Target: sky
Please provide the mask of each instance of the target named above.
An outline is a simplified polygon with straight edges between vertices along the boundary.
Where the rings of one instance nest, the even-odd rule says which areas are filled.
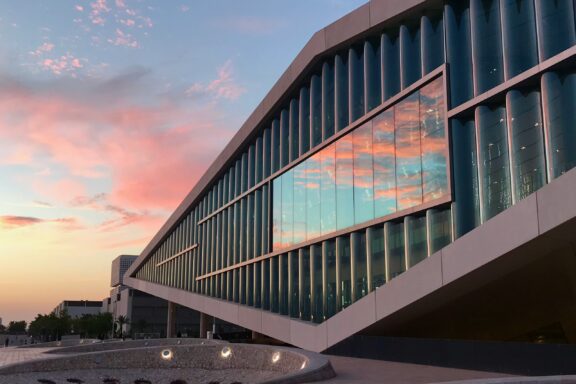
[[[100,300],[109,295],[111,261],[120,254],[139,254],[314,33],[364,3],[366,0],[212,0],[208,1],[164,0],[28,0],[0,2],[0,317],[5,325],[12,320],[31,320],[39,313],[48,313],[62,300]]]

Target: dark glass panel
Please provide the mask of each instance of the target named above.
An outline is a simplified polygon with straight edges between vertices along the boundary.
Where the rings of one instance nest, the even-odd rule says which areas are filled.
[[[455,215],[455,237],[457,238],[462,236],[479,225],[480,225],[480,211],[478,177],[478,166],[475,127],[474,120],[462,121],[454,118],[451,122],[452,165],[454,185]]]
[[[231,201],[234,197],[235,199],[235,167],[236,166],[232,165],[229,171],[229,186],[228,184],[229,190],[229,197]]]
[[[321,230],[321,195],[320,191],[321,181],[321,164],[320,153],[317,153],[305,162],[307,167],[306,172],[306,224],[307,238],[308,240],[320,236]]]
[[[305,241],[307,237],[306,230],[306,195],[307,185],[306,170],[307,172],[306,162],[302,162],[294,168],[294,196],[293,205],[294,209],[293,236],[293,240],[295,244]]]
[[[561,74],[553,72],[547,72],[542,77],[542,91],[545,122],[545,126],[548,133],[548,165],[551,179],[556,178],[568,171],[576,165],[576,150],[574,150],[574,143],[576,143],[576,73],[565,74]]]
[[[420,28],[419,24],[411,25],[402,24],[400,27],[400,38],[401,46],[400,50],[401,58],[401,81],[402,89],[404,89],[416,81],[421,78],[420,35]]]
[[[546,182],[546,168],[541,107],[540,109],[541,96],[539,91],[529,91],[511,90],[507,95],[508,122],[510,129],[512,171],[514,191],[514,201],[518,201],[528,196],[543,186]]]
[[[280,155],[280,168],[281,168],[287,165],[289,161],[290,149],[290,142],[289,111],[283,108],[280,115],[280,140],[281,144]]]
[[[322,139],[322,81],[321,77],[317,75],[313,75],[310,84],[310,120],[311,140],[310,147],[312,148],[321,143]]]
[[[282,244],[281,248],[284,248],[293,244],[293,226],[294,218],[293,214],[294,210],[293,202],[294,182],[293,176],[294,170],[292,169],[281,176],[282,180],[282,222],[281,226],[282,238]]]
[[[395,149],[394,108],[391,108],[375,117],[373,121],[373,140],[374,194],[374,201],[375,217],[381,217],[396,211],[396,200]]]
[[[450,0],[445,3],[446,33],[446,46],[447,60],[449,64],[450,92],[450,99],[451,107],[453,108],[472,98],[473,94],[470,30],[470,19],[469,0]]]
[[[239,269],[234,269],[233,272],[233,301],[237,303],[239,302],[240,293],[239,290],[240,286],[239,285]]]
[[[253,193],[247,196],[247,203],[246,226],[246,259],[250,259],[254,258],[255,254],[254,243],[254,237],[255,209],[255,194]]]
[[[534,5],[534,0],[500,0],[503,24],[503,43],[505,75],[507,80],[538,64],[538,54]]]
[[[245,152],[242,155],[241,162],[242,166],[241,181],[241,192],[245,192],[248,188],[248,171],[249,167],[248,160],[248,154],[249,153]],[[215,204],[213,204],[212,207],[211,211],[215,210]]]
[[[294,318],[299,318],[299,310],[300,306],[299,301],[299,260],[298,253],[294,251],[288,253],[289,261],[289,274],[288,279],[290,300],[289,298],[290,310],[290,316]]]
[[[255,142],[255,184],[259,183],[262,179],[263,157],[263,153],[262,142],[263,144],[262,136],[258,136]],[[227,193],[226,195],[227,187],[226,189],[227,183],[225,183],[225,196],[224,198],[225,202],[229,202]],[[227,179],[224,180],[227,181]]]
[[[335,181],[336,177],[335,162],[335,145],[333,144],[323,149],[320,153],[321,171],[321,225],[321,234],[326,234],[332,232],[336,229],[336,190]]]
[[[471,0],[470,5],[470,14],[472,30],[472,47],[474,74],[475,93],[478,95],[488,90],[501,83],[504,77],[503,70],[501,24],[499,6],[499,0]]]
[[[253,269],[253,265],[251,264],[241,268],[245,269],[245,276],[246,298],[246,305],[251,306],[255,305],[254,304],[254,288]]]
[[[506,109],[503,107],[493,107],[481,106],[476,109],[476,122],[478,131],[479,163],[480,185],[482,208],[482,217],[484,222],[510,206],[512,202],[511,195],[511,186],[510,169],[508,153],[508,146],[506,122]]]
[[[335,100],[334,67],[334,63],[324,62],[322,69],[322,140],[325,140],[334,134],[335,123],[334,118],[335,108],[334,104]]]
[[[400,91],[400,40],[397,31],[387,31],[381,35],[382,79],[382,90],[383,102],[396,94]]]
[[[280,127],[280,122],[276,118],[272,123],[272,163],[271,174],[272,174],[280,169],[280,160],[281,162],[280,155],[281,150]]]
[[[347,126],[349,121],[348,98],[348,72],[347,55],[339,54],[335,56],[335,123],[336,131],[339,131]]]
[[[282,181],[283,177],[278,177],[273,180],[272,191],[273,191],[272,206],[272,242],[274,251],[281,249],[282,245]]]
[[[365,83],[364,87],[365,93],[365,114],[379,105],[382,101],[381,88],[381,71],[380,48],[380,41],[374,42],[367,40],[364,43],[364,69]]]
[[[363,48],[358,49],[358,48],[353,47],[348,50],[349,88],[349,122],[352,122],[364,115],[364,106],[365,102],[364,97],[364,83],[363,52]]]
[[[336,313],[337,303],[336,288],[337,284],[336,277],[336,255],[335,240],[328,240],[322,243],[324,263],[325,291],[324,298],[325,296],[324,318],[326,319],[331,317]]]
[[[354,195],[353,184],[354,180],[353,165],[353,146],[352,135],[349,134],[339,139],[335,144],[336,148],[336,201],[337,229],[342,229],[354,225]]]
[[[312,317],[312,321],[319,323],[324,320],[323,313],[323,303],[324,299],[323,292],[323,273],[322,256],[321,247],[317,245],[312,245],[310,248],[311,272],[312,282],[311,284],[313,289],[312,296],[313,306]]]
[[[576,40],[576,34],[575,30],[573,0],[535,0],[538,30],[539,54],[540,61],[543,61],[559,53],[575,44]]]
[[[304,248],[299,250],[299,285],[300,289],[299,300],[300,307],[299,308],[299,315],[300,319],[305,320],[310,320],[311,313],[311,292],[310,269],[310,256],[308,248]]]
[[[309,90],[306,86],[300,89],[299,106],[299,140],[299,154],[301,155],[305,153],[309,150],[310,146],[310,97]]]
[[[239,196],[241,194],[242,182],[242,163],[241,159],[236,160],[235,169],[235,197]],[[203,211],[207,214],[208,212],[207,210]]]
[[[270,250],[270,242],[269,238],[272,231],[271,227],[269,211],[269,188],[266,183],[262,188],[262,250],[262,254],[267,254]]]
[[[431,209],[427,211],[428,230],[430,254],[433,254],[447,245],[451,242],[452,223],[451,216],[451,208],[441,210]]]
[[[254,256],[258,256],[262,255],[262,218],[262,189],[257,189],[254,194],[254,210],[253,214],[254,226],[253,234],[254,248]]]
[[[283,315],[288,315],[289,313],[288,299],[289,295],[288,288],[288,254],[283,254],[278,257],[279,259],[279,313]]]
[[[421,21],[422,45],[422,66],[424,75],[429,73],[444,63],[444,27],[443,18],[441,12],[431,14],[422,16]]]
[[[371,245],[371,263],[372,285],[371,289],[373,290],[380,286],[384,285],[386,281],[385,249],[384,230],[382,226],[378,226],[376,227],[367,229],[367,235],[369,238]]]
[[[262,275],[261,268],[261,263],[254,263],[253,266],[254,289],[254,307],[257,308],[261,308],[262,306],[262,299],[261,295],[262,291],[261,286],[262,282],[261,275]]]
[[[352,303],[352,286],[351,267],[350,244],[350,238],[347,236],[343,236],[336,239],[337,255],[337,265],[339,269],[339,282],[340,286],[339,288],[340,296],[338,300],[338,310],[344,309]]]
[[[279,260],[278,256],[269,259],[270,263],[270,309],[272,312],[279,313]]]
[[[361,126],[352,132],[353,140],[354,176],[354,205],[355,223],[358,224],[370,220],[374,218],[373,172],[372,153],[372,122],[370,121]]]
[[[247,215],[248,217],[247,210],[247,197],[240,200],[241,211],[240,226],[240,261],[245,261],[247,258]]]
[[[263,132],[263,151],[262,168],[263,172],[262,175],[263,179],[268,177],[271,173],[271,151],[272,147],[271,138],[271,132],[270,128],[266,128]],[[233,178],[231,182],[233,185]]]
[[[256,163],[256,149],[254,144],[251,144],[248,150],[248,188],[254,187],[256,178],[255,176],[256,166],[255,161]],[[222,205],[221,193],[218,194],[220,195],[219,200],[218,207]],[[220,190],[220,185],[219,188]]]
[[[404,243],[404,223],[402,222],[397,223],[391,222],[387,222],[384,227],[385,231],[386,241],[387,269],[388,276],[387,281],[403,273],[406,269],[406,265]]]
[[[446,135],[445,122],[444,88],[443,79],[440,77],[427,85],[420,90],[420,116],[422,155],[422,176],[423,202],[428,202],[448,195],[448,182],[447,171],[448,151]]]
[[[290,139],[291,137],[290,146],[290,161],[296,160],[299,156],[299,101],[296,99],[292,99],[290,103]]]
[[[366,237],[364,232],[356,232],[351,234],[351,249],[352,253],[351,257],[352,269],[352,277],[354,281],[353,292],[354,301],[358,300],[368,293],[367,264],[367,258]]]
[[[270,259],[266,259],[262,261],[261,274],[261,288],[262,310],[270,310],[270,275],[271,277],[270,270]]]
[[[397,207],[399,211],[418,205],[422,203],[422,179],[420,137],[419,104],[419,97],[418,93],[414,93],[399,103],[395,108],[396,144]]]
[[[407,229],[408,261],[408,269],[428,257],[427,243],[426,222],[426,217],[424,216],[417,217],[411,216],[407,216],[405,219],[405,225]]]

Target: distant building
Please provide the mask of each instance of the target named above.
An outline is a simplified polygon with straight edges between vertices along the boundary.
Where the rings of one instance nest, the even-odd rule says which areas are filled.
[[[56,306],[52,312],[59,316],[64,311],[66,311],[70,317],[74,318],[81,317],[84,315],[92,315],[99,314],[101,309],[101,301],[77,300],[66,300],[61,302],[58,306]]]
[[[111,287],[123,286],[123,275],[137,258],[137,256],[131,255],[120,255],[112,261],[111,283]]]

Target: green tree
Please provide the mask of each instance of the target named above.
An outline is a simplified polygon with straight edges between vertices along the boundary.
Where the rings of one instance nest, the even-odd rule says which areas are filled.
[[[119,328],[118,334],[119,332],[119,337],[123,337],[122,336],[124,332],[124,325],[129,323],[129,319],[127,316],[121,315],[117,317],[116,322],[118,325],[118,330]]]
[[[7,329],[8,333],[13,334],[19,334],[26,333],[26,328],[27,324],[26,321],[10,321]]]

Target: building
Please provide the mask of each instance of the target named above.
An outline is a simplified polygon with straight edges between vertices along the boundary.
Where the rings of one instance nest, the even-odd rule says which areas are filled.
[[[128,320],[126,324],[122,325],[122,332],[133,337],[166,337],[168,332],[173,336],[179,335],[197,336],[199,331],[199,316],[198,312],[188,308],[172,304],[170,317],[173,318],[173,328],[168,331],[167,327],[169,303],[165,300],[131,288],[123,284],[123,276],[130,266],[137,258],[137,256],[127,255],[120,255],[111,262],[111,286],[110,297],[104,299],[101,303],[101,312],[110,312],[115,320],[122,316]]]
[[[102,304],[100,301],[78,300],[64,300],[57,306],[52,311],[55,315],[60,316],[64,310],[70,317],[75,318],[81,317],[84,315],[95,315],[100,313],[101,305]]]
[[[434,339],[576,343],[576,274],[574,249],[576,222],[576,141],[576,32],[573,0],[519,0],[373,0],[316,33],[126,273],[126,285],[308,350],[327,351],[360,336],[416,337]]]

